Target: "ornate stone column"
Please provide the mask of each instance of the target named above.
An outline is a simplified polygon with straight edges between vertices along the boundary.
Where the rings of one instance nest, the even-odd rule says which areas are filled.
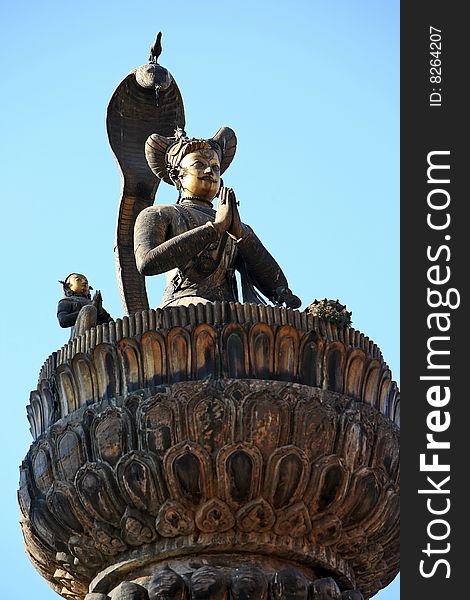
[[[379,350],[366,336],[351,328],[341,328],[296,310],[248,304],[212,303],[143,312],[92,329],[49,357],[41,370],[37,390],[31,393],[28,416],[34,441],[21,467],[19,499],[26,548],[35,567],[63,597],[79,600],[146,600],[178,598],[292,599],[323,598],[368,598],[390,582],[398,571],[399,539],[399,393]]]

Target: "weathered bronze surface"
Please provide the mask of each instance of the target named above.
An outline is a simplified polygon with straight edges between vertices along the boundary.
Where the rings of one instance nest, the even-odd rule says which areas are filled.
[[[144,276],[167,273],[168,283],[161,306],[182,305],[207,301],[238,301],[235,271],[241,272],[243,300],[247,302],[264,302],[257,289],[274,303],[298,308],[302,302],[290,290],[285,276],[276,261],[264,247],[251,228],[241,222],[233,190],[221,187],[220,175],[227,169],[235,154],[237,137],[229,127],[223,127],[210,139],[187,138],[184,132],[184,112],[182,99],[173,77],[157,63],[161,48],[161,37],[157,36],[150,53],[150,64],[133,72],[119,85],[109,105],[107,120],[109,140],[123,174],[123,187],[118,219],[116,254],[117,273],[125,310],[129,314],[149,308]],[[177,187],[179,194],[177,205],[152,206],[160,178]],[[217,210],[213,210],[211,202],[219,195]]]
[[[114,93],[108,106],[106,123],[109,141],[121,172],[122,185],[117,224],[115,249],[116,273],[125,313],[130,314],[149,308],[144,278],[137,270],[134,255],[134,224],[138,214],[145,208],[153,204],[159,180],[152,172],[147,163],[145,156],[145,143],[149,135],[157,131],[162,135],[169,136],[173,135],[176,128],[185,126],[185,118],[182,98],[176,82],[168,71],[156,63],[158,53],[151,54],[152,62],[133,70],[120,84]]]
[[[108,594],[124,581],[129,582],[114,593],[146,593],[159,577],[178,594],[197,594],[196,575],[205,563],[217,571],[227,590],[236,595],[241,568],[262,569],[255,586],[269,586],[269,598],[297,597],[281,590],[290,586],[306,591],[331,576],[342,591],[358,588],[367,598],[396,574],[398,555],[398,441],[399,395],[377,347],[358,332],[291,310],[272,307],[218,303],[153,311],[102,326],[69,343],[42,368],[38,391],[32,393],[29,415],[35,441],[23,465],[19,497],[27,546],[38,569],[66,596],[82,598],[86,591]],[[284,571],[288,566],[294,570],[288,578]]]
[[[89,286],[88,279],[84,275],[76,273],[72,273],[65,278],[62,282],[64,293],[64,298],[60,300],[58,304],[57,315],[60,326],[64,328],[71,327],[71,338],[78,337],[82,335],[93,327],[112,321],[112,318],[107,311],[103,307],[101,294],[99,290],[91,297],[90,290],[93,289]]]
[[[399,552],[399,393],[378,347],[361,333],[347,326],[351,314],[337,302],[325,301],[312,312],[292,310],[301,302],[290,290],[281,269],[250,228],[241,221],[234,191],[221,185],[220,177],[235,155],[235,132],[224,127],[209,139],[190,139],[185,135],[182,98],[171,74],[157,63],[161,48],[161,35],[150,49],[150,64],[133,71],[118,87],[108,107],[108,134],[124,178],[117,231],[118,278],[127,316],[113,321],[102,307],[100,295],[91,300],[87,278],[74,273],[65,280],[67,297],[60,301],[58,317],[63,326],[76,325],[72,339],[45,361],[27,410],[34,441],[20,469],[19,505],[26,549],[34,565],[58,593],[70,600],[363,600],[388,584],[397,573]],[[163,308],[149,311],[144,276],[171,271]],[[180,195],[175,206],[152,206],[160,178],[176,186]],[[240,270],[244,298],[255,302],[238,304],[234,272]],[[277,305],[263,305],[255,287]],[[218,193],[217,211],[211,204]]]
[[[264,302],[257,293],[255,287],[273,302],[297,308],[301,301],[289,290],[287,281],[278,264],[265,248],[250,227],[241,222],[233,189],[220,187],[220,175],[228,166],[235,152],[236,138],[233,130],[224,127],[211,140],[188,138],[179,130],[173,139],[154,134],[147,140],[146,153],[149,164],[156,175],[175,184],[180,194],[176,205],[150,207],[142,211],[136,219],[134,244],[137,268],[144,275],[167,273],[167,285],[161,307],[211,301],[238,301],[235,272],[240,270],[244,301]],[[217,211],[212,210],[212,201],[219,194]]]
[[[41,370],[37,389],[31,393],[28,415],[34,440],[57,420],[85,406],[110,397],[125,395],[136,390],[185,381],[226,378],[265,379],[304,384],[346,394],[352,398],[371,405],[398,424],[400,416],[399,395],[389,369],[376,345],[360,332],[351,328],[339,328],[333,323],[323,321],[306,313],[278,307],[219,302],[146,311],[99,326],[74,339],[49,357]]]

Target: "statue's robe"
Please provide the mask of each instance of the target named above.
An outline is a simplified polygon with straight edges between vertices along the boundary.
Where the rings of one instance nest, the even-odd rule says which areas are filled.
[[[87,329],[113,320],[109,313],[103,307],[99,310],[92,310],[93,306],[91,297],[82,295],[67,295],[58,302],[57,315],[60,326],[64,328],[71,327],[70,339],[76,336],[82,335]]]
[[[239,301],[235,273],[237,269],[240,273],[244,302],[263,302],[255,288],[270,300],[276,301],[280,291],[288,287],[287,281],[280,267],[248,225],[242,225],[243,235],[238,241],[225,232],[219,239],[216,229],[212,226],[216,213],[214,209],[185,201],[174,205],[153,206],[143,210],[137,217],[134,234],[134,244],[137,267],[144,276],[167,273],[167,283],[161,307],[211,301]]]

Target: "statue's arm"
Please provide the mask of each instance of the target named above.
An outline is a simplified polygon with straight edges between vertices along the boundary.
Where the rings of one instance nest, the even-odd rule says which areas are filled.
[[[183,233],[167,239],[171,234],[170,230],[171,218],[162,206],[156,210],[154,206],[141,212],[137,218],[134,233],[134,247],[137,268],[142,275],[155,275],[163,273],[175,268],[184,268],[193,257],[200,252],[208,245],[219,238],[218,233],[215,228],[210,222]]]
[[[79,313],[79,311],[72,311],[72,304],[68,299],[63,299],[58,302],[57,316],[59,324],[62,328],[72,327],[75,323]]]
[[[243,234],[242,238],[237,241],[237,247],[255,285],[266,297],[272,301],[279,303],[285,302],[289,306],[293,308],[298,308],[301,303],[300,299],[293,295],[288,286],[288,282],[280,266],[264,246],[251,228],[243,223],[242,228]]]

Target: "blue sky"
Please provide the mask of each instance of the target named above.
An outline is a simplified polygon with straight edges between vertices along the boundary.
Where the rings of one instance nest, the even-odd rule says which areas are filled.
[[[35,387],[38,372],[46,357],[65,343],[69,334],[58,326],[55,313],[61,290],[57,281],[73,270],[87,274],[93,287],[101,289],[105,306],[115,318],[123,315],[114,273],[113,245],[120,181],[105,133],[105,108],[115,88],[131,69],[147,62],[148,50],[158,30],[163,31],[163,53],[159,61],[175,76],[184,98],[189,136],[212,136],[223,124],[233,127],[238,137],[238,152],[223,181],[237,192],[242,219],[251,225],[282,266],[293,291],[302,298],[304,307],[317,298],[338,298],[353,311],[353,325],[378,343],[397,380],[399,365],[398,247],[399,239],[399,2],[319,0],[213,2],[103,1],[60,2],[19,0],[1,6],[1,98],[2,231],[1,240],[3,293],[1,315],[4,424],[1,455],[4,492],[1,496],[3,594],[18,600],[47,600],[58,597],[36,573],[23,553],[15,498],[19,465],[31,442],[25,411],[30,390]],[[148,281],[150,303],[157,307],[163,288],[162,277]],[[175,200],[174,189],[162,183],[156,201],[170,203]],[[399,593],[397,581],[375,597],[381,600],[397,600]]]

